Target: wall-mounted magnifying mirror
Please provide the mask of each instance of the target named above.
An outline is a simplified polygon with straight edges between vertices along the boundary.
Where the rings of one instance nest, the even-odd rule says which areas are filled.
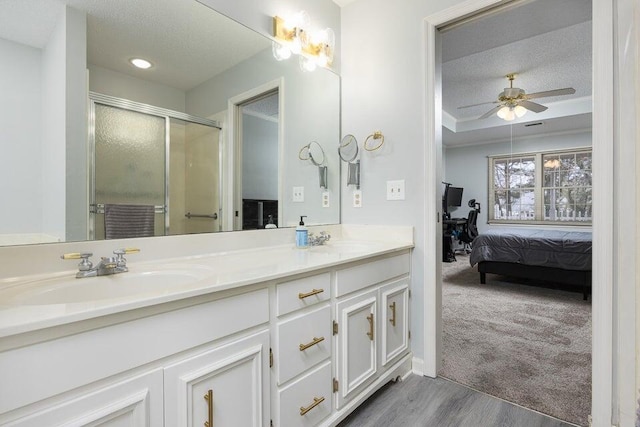
[[[325,161],[325,154],[321,145],[317,141],[313,141],[302,147],[299,153],[299,158],[302,160],[309,160],[313,165],[318,166],[319,172],[319,179],[320,187],[324,189],[328,188],[328,169],[326,165],[324,165]]]
[[[349,134],[342,138],[338,148],[339,157],[348,164],[347,185],[355,185],[358,190],[360,187],[360,160],[353,162],[358,157],[358,144],[356,139],[353,135]]]

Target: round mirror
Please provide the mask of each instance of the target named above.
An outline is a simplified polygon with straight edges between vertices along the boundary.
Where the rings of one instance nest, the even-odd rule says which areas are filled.
[[[349,134],[342,138],[338,149],[339,155],[342,160],[346,162],[350,162],[354,160],[358,154],[358,146],[356,138],[353,135]]]
[[[309,159],[313,164],[317,166],[321,166],[325,161],[325,154],[320,144],[316,141],[312,141],[308,147],[308,151]]]

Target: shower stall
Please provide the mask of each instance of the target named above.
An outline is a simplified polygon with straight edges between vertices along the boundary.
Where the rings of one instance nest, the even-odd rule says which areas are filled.
[[[110,236],[104,229],[119,221],[118,228],[123,233],[131,232],[130,236],[122,235],[118,237],[140,237],[136,219],[146,214],[151,224],[148,235],[155,236],[222,231],[222,161],[221,128],[216,121],[110,96],[90,92],[89,122],[89,238],[101,240]],[[115,215],[110,212],[131,212],[131,219],[124,215]]]

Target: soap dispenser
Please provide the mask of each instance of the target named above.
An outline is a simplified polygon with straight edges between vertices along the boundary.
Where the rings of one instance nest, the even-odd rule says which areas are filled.
[[[296,230],[296,247],[299,248],[303,248],[303,249],[308,247],[308,230],[304,223],[304,218],[307,216],[301,216],[299,224]]]

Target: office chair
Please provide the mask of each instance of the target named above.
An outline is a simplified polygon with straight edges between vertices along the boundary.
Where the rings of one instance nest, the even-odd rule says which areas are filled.
[[[477,223],[477,217],[480,212],[480,203],[476,203],[475,199],[471,199],[468,204],[472,208],[469,212],[466,224],[463,227],[463,229],[459,236],[459,240],[464,243],[464,252],[470,252],[472,243],[474,239],[478,236]]]

